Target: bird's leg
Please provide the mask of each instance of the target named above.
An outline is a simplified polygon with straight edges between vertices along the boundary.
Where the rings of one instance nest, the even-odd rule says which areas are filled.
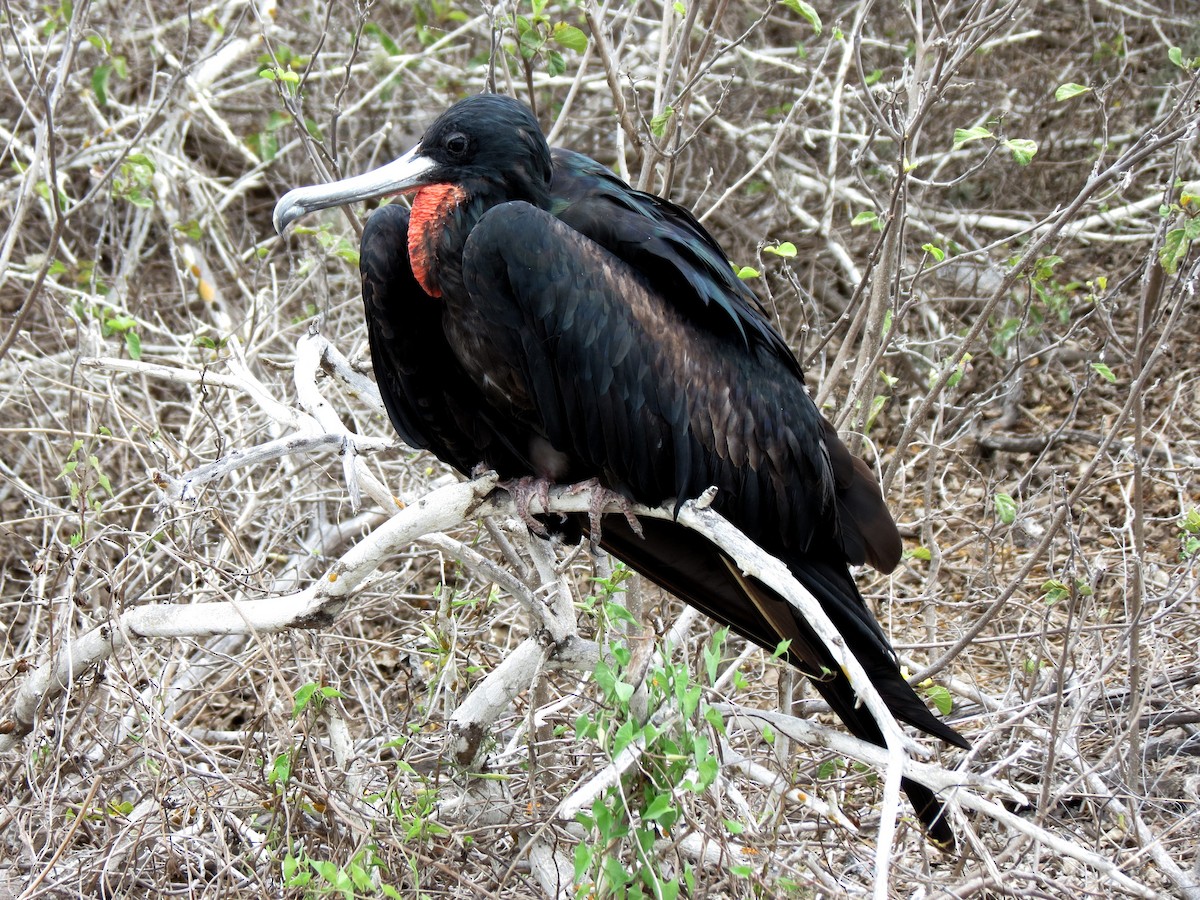
[[[545,525],[537,520],[529,511],[529,506],[532,500],[536,499],[541,503],[543,511],[548,507],[551,481],[544,478],[531,476],[525,476],[504,481],[499,485],[512,496],[516,506],[518,515],[531,532],[541,537],[547,537],[549,533]]]
[[[594,550],[598,548],[601,536],[601,517],[609,507],[615,506],[617,511],[623,514],[634,533],[644,538],[643,530],[632,510],[630,501],[624,495],[606,488],[596,477],[573,485],[568,488],[568,493],[577,494],[586,491],[591,491],[588,513],[590,541]]]

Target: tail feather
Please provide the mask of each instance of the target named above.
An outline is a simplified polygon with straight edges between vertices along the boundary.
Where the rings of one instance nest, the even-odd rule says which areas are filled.
[[[608,516],[604,521],[600,543],[604,548],[661,587],[772,653],[783,639],[791,641],[786,659],[810,678],[819,693],[854,736],[883,747],[885,741],[871,712],[861,705],[848,680],[810,626],[797,615],[789,603],[756,580],[743,576],[732,562],[703,537],[671,521],[643,520],[644,538],[637,536],[620,516]],[[844,565],[825,564],[806,558],[789,562],[794,575],[820,603],[896,718],[960,748],[971,746],[956,731],[934,716],[902,677],[889,641],[867,608]],[[905,778],[901,784],[930,838],[948,849],[955,842],[941,803],[929,788]]]

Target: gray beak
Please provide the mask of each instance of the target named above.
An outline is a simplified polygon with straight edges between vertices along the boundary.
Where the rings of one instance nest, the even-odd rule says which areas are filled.
[[[421,155],[421,145],[419,144],[396,160],[369,172],[331,183],[293,189],[280,198],[274,210],[273,221],[276,231],[281,234],[290,223],[310,212],[406,191],[428,183],[427,174],[436,165],[434,161]]]

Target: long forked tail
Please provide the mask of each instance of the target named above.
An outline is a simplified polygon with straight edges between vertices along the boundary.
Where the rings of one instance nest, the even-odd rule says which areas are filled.
[[[608,551],[669,592],[767,650],[773,652],[781,641],[790,640],[787,660],[811,679],[817,690],[854,736],[883,747],[885,741],[872,713],[861,705],[847,678],[808,624],[798,617],[789,603],[756,580],[742,576],[728,558],[705,538],[673,521],[641,519],[645,537],[638,537],[620,516],[607,516],[604,521],[600,543]],[[830,617],[892,713],[903,722],[965,750],[971,745],[955,731],[933,715],[903,678],[885,635],[866,607],[846,567],[804,559],[791,561],[790,568]],[[948,850],[956,843],[942,804],[930,789],[905,777],[901,784],[931,839]]]

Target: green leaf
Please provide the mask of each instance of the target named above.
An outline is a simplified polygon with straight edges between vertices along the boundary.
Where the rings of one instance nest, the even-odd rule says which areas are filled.
[[[143,153],[131,153],[125,160],[125,164],[138,168],[147,169],[151,176],[156,172],[156,167],[154,161],[149,157]]]
[[[698,780],[694,787],[695,793],[701,793],[710,785],[715,781],[719,766],[716,756],[709,754],[697,761],[696,768]]]
[[[715,683],[717,677],[717,671],[722,658],[723,645],[728,632],[728,628],[718,629],[709,642],[701,649],[709,684]]]
[[[752,267],[745,266],[736,269],[736,277],[743,280],[747,280],[759,277],[760,273]]]
[[[364,33],[375,37],[389,56],[398,56],[402,54],[401,48],[394,40],[375,23],[369,23],[364,26]]]
[[[1166,233],[1163,245],[1159,251],[1159,259],[1164,271],[1168,274],[1173,274],[1177,271],[1179,264],[1187,254],[1190,244],[1186,232],[1183,228],[1173,228]]]
[[[1169,47],[1168,56],[1169,60],[1175,65],[1181,68],[1187,68],[1182,58],[1182,49],[1176,46]]]
[[[1012,523],[1015,519],[1018,506],[1017,501],[1010,495],[1006,493],[997,493],[994,498],[994,506],[997,516],[1002,523],[1007,525]]]
[[[360,252],[358,246],[347,239],[342,238],[333,249],[334,254],[347,262],[356,269],[359,267],[359,258]]]
[[[130,316],[121,314],[106,319],[103,324],[108,333],[121,332],[125,332],[133,328],[137,325],[137,321]]]
[[[956,128],[954,132],[954,142],[953,149],[958,149],[968,143],[975,141],[994,137],[993,133],[984,126],[977,126],[967,129]]]
[[[793,243],[784,241],[776,246],[765,246],[762,251],[785,258],[794,258],[797,254],[797,249]]]
[[[627,883],[632,880],[632,876],[628,873],[622,864],[619,857],[611,855],[606,855],[601,862],[601,871],[604,879],[611,885],[622,885]]]
[[[922,249],[931,256],[938,262],[944,261],[945,256],[945,252],[939,247],[931,243],[922,244]]]
[[[587,36],[585,32],[575,26],[560,22],[553,27],[552,39],[560,46],[576,52],[582,52],[586,50],[587,44]]]
[[[623,704],[627,704],[633,695],[635,688],[634,686],[621,680],[617,680],[614,685],[614,692],[618,700]]]
[[[185,221],[175,222],[173,228],[192,240],[198,242],[202,240],[203,234],[199,222],[193,218]]]
[[[294,705],[292,715],[293,719],[298,717],[307,708],[320,686],[311,682],[304,685],[296,691],[294,698]]]
[[[584,843],[578,843],[574,852],[574,859],[575,879],[577,883],[582,883],[591,866],[593,854],[592,848]],[[586,818],[581,812],[578,818]],[[588,827],[586,823],[584,827]]]
[[[642,819],[652,821],[660,818],[669,813],[674,812],[673,799],[670,793],[664,793],[656,795],[646,808],[642,815]]]
[[[905,551],[905,556],[909,558],[925,561],[930,561],[932,558],[932,554],[929,548],[921,546]]]
[[[286,885],[291,886],[300,886],[295,884],[291,881],[300,871],[301,861],[289,852],[284,858],[281,867],[281,873]],[[307,877],[306,877],[303,883],[307,883]]]
[[[943,716],[948,715],[953,711],[953,701],[952,696],[948,690],[943,686],[931,683],[922,689],[927,698],[933,703],[935,707]]]
[[[822,23],[819,15],[813,6],[803,0],[783,0],[785,6],[805,19],[812,26],[814,33],[819,35],[823,29]]]
[[[268,783],[274,784],[288,781],[290,779],[292,762],[290,753],[285,752],[278,755],[275,759],[268,777]]]
[[[100,107],[104,107],[108,105],[108,87],[113,68],[111,64],[107,63],[103,63],[95,67],[92,73],[92,87],[96,96],[97,102]]]
[[[855,227],[867,224],[873,224],[877,222],[879,218],[875,212],[869,211],[864,211],[856,214],[851,221],[851,226]]]
[[[955,366],[955,370],[946,383],[947,388],[954,388],[960,383],[973,356],[968,353],[964,353],[962,357]]]
[[[651,130],[655,137],[661,138],[665,132],[666,126],[674,114],[674,108],[668,105],[658,114],[653,117],[650,124]]]
[[[310,865],[317,869],[319,874],[328,882],[333,890],[340,892],[347,898],[353,898],[354,883],[348,873],[331,861],[318,861],[310,860]]]
[[[1107,364],[1100,362],[1095,362],[1091,364],[1092,369],[1108,382],[1115,384],[1117,379],[1115,375]]]
[[[148,196],[140,190],[134,190],[129,193],[127,199],[134,205],[141,208],[153,208],[154,204],[153,198]]]
[[[131,359],[135,361],[140,360],[142,353],[142,347],[140,337],[135,330],[129,330],[125,332],[125,345]]]
[[[533,58],[544,43],[544,39],[526,17],[518,16],[516,21],[518,36],[518,49],[522,58],[528,60]]]
[[[1032,158],[1037,152],[1038,148],[1036,142],[1028,139],[1008,139],[1003,142],[1004,146],[1009,149],[1017,163],[1022,166],[1027,165],[1031,162]]]
[[[1057,88],[1055,94],[1055,100],[1061,102],[1092,90],[1091,88],[1086,86],[1075,83],[1064,83]]]
[[[110,480],[107,475],[97,469],[97,482],[101,487],[110,497],[114,494]],[[95,456],[91,458],[95,461]]]
[[[1047,579],[1042,586],[1044,603],[1053,604],[1069,598],[1070,594],[1069,588],[1061,581],[1057,579]]]

